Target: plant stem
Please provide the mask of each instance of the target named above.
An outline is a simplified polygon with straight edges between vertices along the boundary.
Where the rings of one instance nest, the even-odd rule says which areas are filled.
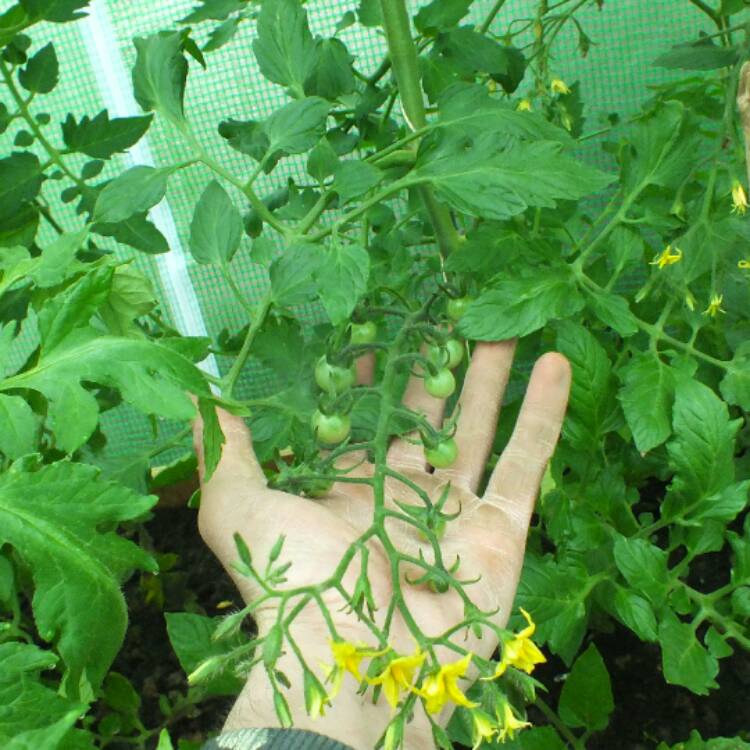
[[[535,700],[535,704],[539,710],[543,713],[548,720],[566,740],[569,743],[577,750],[585,750],[585,746],[560,719],[555,711],[541,698],[537,696]]]
[[[249,328],[240,351],[223,381],[222,393],[225,397],[232,398],[235,386],[241,372],[248,358],[252,344],[257,333],[265,320],[272,303],[270,291],[261,299],[255,312],[255,317]]]
[[[507,0],[496,0],[496,1],[483,22],[477,29],[479,33],[484,34],[488,31],[490,26],[498,13]]]
[[[411,33],[410,22],[404,0],[381,0],[385,31],[392,65],[402,103],[403,114],[410,130],[419,130],[427,125],[423,94],[420,82],[417,52]],[[423,186],[418,189],[434,229],[439,248],[444,256],[450,254],[458,245],[458,235],[454,226],[449,210],[435,199],[430,187]]]

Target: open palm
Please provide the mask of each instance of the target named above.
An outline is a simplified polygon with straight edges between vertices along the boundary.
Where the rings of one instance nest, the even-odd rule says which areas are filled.
[[[483,610],[497,610],[496,623],[504,626],[510,614],[522,565],[528,526],[543,474],[559,435],[571,382],[568,362],[556,352],[542,356],[534,367],[515,429],[481,497],[476,494],[492,445],[500,406],[512,363],[515,341],[476,345],[460,397],[461,410],[455,437],[460,454],[451,468],[431,472],[420,446],[399,438],[390,445],[387,464],[436,499],[447,483],[451,483],[445,512],[461,509],[460,517],[449,523],[440,545],[446,567],[461,559],[456,576],[462,580],[480,579],[467,588],[474,603]],[[256,560],[264,561],[280,534],[286,536],[281,561],[291,562],[285,586],[295,587],[322,582],[332,573],[349,547],[372,524],[372,488],[364,484],[337,483],[325,498],[311,500],[268,488],[252,448],[250,433],[242,420],[221,412],[220,417],[226,441],[220,463],[210,481],[203,484],[199,526],[202,536],[234,579],[245,601],[252,602],[261,594],[256,584],[230,568],[237,556],[232,534],[241,534]],[[348,692],[343,690],[324,720],[315,721],[297,711],[295,723],[363,748],[372,748],[388,722],[389,708],[382,699],[374,706],[368,696],[357,695],[353,678]],[[464,619],[464,605],[456,591],[436,593],[426,585],[408,585],[424,571],[403,562],[399,571],[404,599],[413,618],[427,636],[438,636]],[[329,629],[313,602],[297,617],[291,631],[311,667],[331,662]],[[228,722],[227,727],[275,725],[271,693],[263,675],[252,675]],[[376,621],[382,621],[393,593],[391,562],[378,541],[370,543],[368,574],[377,608]],[[344,599],[332,588],[325,597],[340,637],[375,645],[371,630],[344,606]],[[404,396],[403,405],[422,413],[436,426],[443,418],[444,402],[427,395],[419,378],[412,378]],[[432,560],[432,550],[413,528],[394,521],[387,531],[400,551]],[[403,617],[397,613],[391,626],[390,644],[400,654],[410,653],[415,646]],[[291,705],[304,706],[294,655],[285,653],[278,666],[292,678]],[[430,747],[430,729],[425,717],[416,716],[409,730],[407,747]],[[481,640],[455,635],[461,646],[489,659],[498,643],[488,631]],[[421,503],[415,492],[394,478],[386,483],[386,502]],[[255,611],[260,634],[276,621],[275,604]],[[344,590],[352,591],[360,568],[357,557],[343,579]],[[372,360],[365,357],[357,363],[361,383],[371,379]],[[358,464],[350,475],[370,476],[374,468],[366,462]],[[456,653],[445,651],[440,662],[457,659]],[[445,723],[450,716],[446,713],[438,719]]]

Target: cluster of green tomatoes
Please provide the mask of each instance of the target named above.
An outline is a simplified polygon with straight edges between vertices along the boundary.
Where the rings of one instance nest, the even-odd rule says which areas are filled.
[[[329,405],[325,408],[319,408],[313,413],[311,424],[317,440],[322,446],[331,447],[345,441],[351,431],[351,417],[341,405],[347,402],[346,395],[356,383],[356,371],[354,362],[336,362],[334,358],[324,354],[317,362],[314,373],[316,383],[325,395],[323,401]],[[461,340],[451,335],[442,334],[439,343],[431,343],[428,347],[420,368],[424,382],[425,392],[437,399],[448,399],[456,390],[456,380],[452,371],[463,361],[465,346]],[[453,437],[437,437],[422,432],[426,460],[435,468],[446,468],[456,460],[458,451]],[[377,324],[370,320],[360,323],[350,323],[350,344],[355,347],[365,347],[375,342],[378,335]],[[468,296],[449,299],[447,306],[447,315],[454,323],[460,319],[471,300]]]

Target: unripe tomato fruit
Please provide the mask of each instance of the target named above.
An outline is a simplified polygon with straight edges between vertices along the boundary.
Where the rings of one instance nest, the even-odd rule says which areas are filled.
[[[318,361],[315,368],[315,378],[316,382],[321,389],[328,392],[332,391],[338,393],[345,391],[353,385],[356,379],[356,372],[353,366],[348,368],[330,364],[324,354]]]
[[[351,323],[351,344],[367,344],[371,343],[376,339],[377,333],[377,325],[372,321],[367,321],[361,324]]]
[[[426,391],[432,396],[440,399],[449,397],[455,390],[456,386],[456,381],[451,371],[446,368],[442,368],[434,375],[426,377],[424,383]]]
[[[472,297],[464,296],[466,297],[453,298],[448,301],[447,306],[447,314],[452,320],[457,321],[461,319],[466,311],[467,307],[474,301]]]
[[[328,415],[316,410],[312,417],[311,423],[315,434],[317,438],[322,444],[329,445],[334,445],[344,440],[349,434],[351,430],[351,421],[349,415],[332,414]]]
[[[424,452],[425,457],[429,464],[436,468],[446,468],[454,463],[458,454],[458,448],[453,438],[447,438],[432,448],[425,448]]]
[[[326,496],[333,486],[333,481],[331,480],[315,479],[308,482],[303,491],[305,495],[310,498],[318,498]]]
[[[463,359],[464,349],[462,342],[456,339],[448,339],[443,347],[436,345],[432,346],[430,350],[430,356],[433,361],[441,367],[446,367],[453,370]]]

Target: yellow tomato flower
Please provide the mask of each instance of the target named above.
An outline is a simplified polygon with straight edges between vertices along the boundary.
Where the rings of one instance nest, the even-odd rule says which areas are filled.
[[[522,608],[520,610],[528,625],[509,641],[503,643],[501,660],[492,676],[484,679],[494,679],[501,676],[509,666],[511,666],[530,674],[533,670],[536,664],[545,663],[546,658],[539,648],[530,640],[535,631],[536,626],[528,612]]]
[[[326,667],[328,679],[332,680],[332,688],[330,694],[332,698],[339,692],[345,672],[352,674],[358,682],[362,682],[363,678],[359,669],[362,659],[383,655],[388,649],[378,651],[371,649],[364,643],[354,643],[347,641],[329,641],[334,660],[334,665]]]
[[[738,262],[737,267],[742,270],[750,270],[750,260],[744,259],[743,259]]]
[[[744,215],[748,208],[748,198],[743,186],[736,178],[732,184],[732,204],[733,202],[732,212]]]
[[[667,247],[649,263],[652,265],[657,265],[660,270],[665,267],[679,262],[682,258],[682,251],[676,247],[673,250],[672,245],[667,245]]]
[[[498,738],[502,743],[507,739],[513,739],[516,732],[530,726],[530,722],[526,721],[522,721],[516,717],[508,702],[503,701],[502,717],[498,711],[498,718],[501,724],[501,728],[498,733]]]
[[[416,691],[425,700],[425,708],[427,712],[433,714],[439,712],[449,700],[458,705],[468,708],[476,708],[478,704],[471,702],[458,687],[457,680],[465,675],[472,658],[472,653],[467,653],[461,660],[440,667],[437,673],[427,676],[422,685],[421,689]]]
[[[519,101],[515,109],[520,112],[527,111],[532,111],[532,102],[528,98],[524,98]]]
[[[500,730],[493,718],[481,710],[475,709],[471,711],[472,721],[472,735],[474,742],[471,750],[477,750],[485,740],[490,740]]]
[[[711,317],[715,317],[717,313],[721,312],[722,313],[726,312],[720,307],[723,301],[723,295],[713,294],[708,306],[703,313]]]
[[[370,685],[382,685],[383,691],[388,702],[394,709],[397,705],[402,691],[411,691],[418,692],[413,688],[414,672],[422,665],[427,655],[417,647],[413,655],[397,657],[392,660],[378,676],[366,679]]]
[[[551,81],[550,86],[552,93],[564,95],[570,94],[570,89],[567,85],[562,79],[558,78],[553,78]]]

